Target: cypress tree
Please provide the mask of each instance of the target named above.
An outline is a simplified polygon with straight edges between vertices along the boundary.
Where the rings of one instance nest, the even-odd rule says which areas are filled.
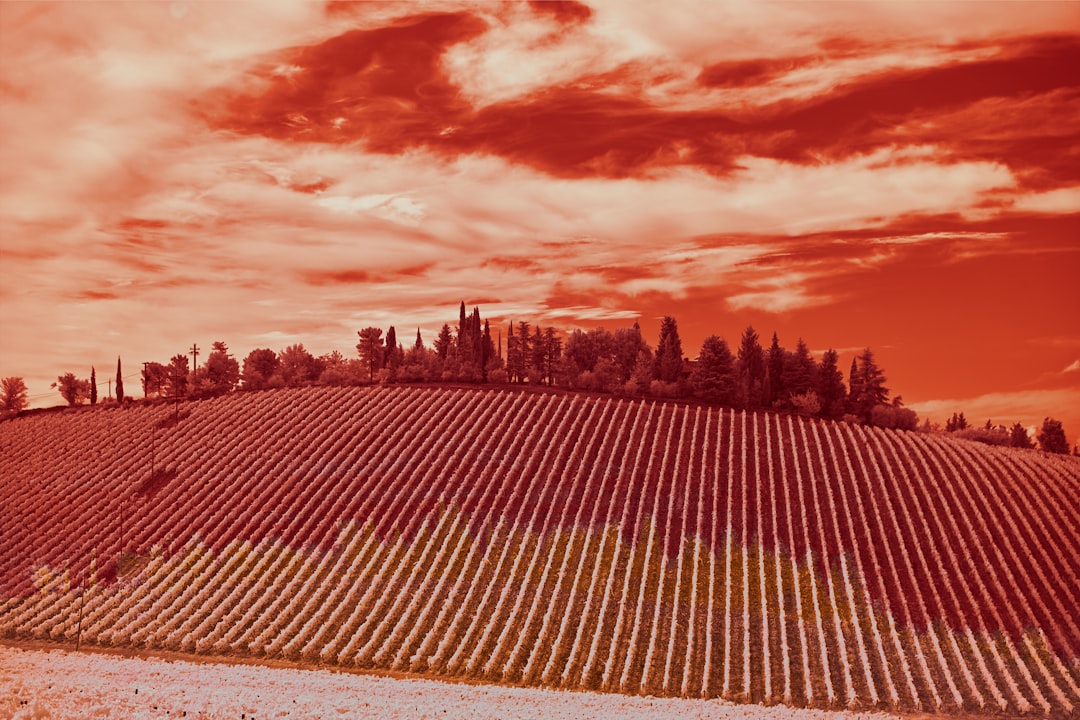
[[[785,350],[780,346],[777,334],[774,330],[770,347],[766,357],[766,367],[768,379],[768,391],[766,395],[766,406],[773,406],[778,400],[787,401],[788,391],[784,368]]]
[[[524,383],[529,375],[532,345],[530,331],[530,324],[525,321],[519,321],[516,345],[518,356],[518,383]]]
[[[116,376],[116,398],[118,403],[123,403],[125,398],[124,391],[121,368],[121,361],[119,355],[118,357]]]
[[[838,354],[834,349],[829,349],[824,353],[819,368],[817,390],[821,403],[821,414],[823,418],[839,419],[844,415],[846,393],[841,372],[838,366]]]
[[[865,422],[869,422],[874,407],[884,404],[888,401],[889,390],[885,385],[886,378],[882,370],[876,365],[871,349],[867,348],[858,356],[858,394],[855,398],[856,411]]]
[[[738,360],[739,384],[739,401],[743,407],[751,409],[762,406],[765,374],[765,364],[764,353],[758,340],[758,335],[752,326],[748,326],[742,336],[737,356]]]
[[[96,372],[93,365],[90,378],[90,405],[96,405],[98,395],[97,394]]]
[[[857,361],[857,357],[853,357],[849,373],[848,390],[848,399],[847,406],[848,412],[853,413],[857,412],[857,400],[861,392],[860,387],[860,379]]]

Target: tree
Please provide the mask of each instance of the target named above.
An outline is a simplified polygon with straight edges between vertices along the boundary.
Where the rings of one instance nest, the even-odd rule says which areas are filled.
[[[221,341],[213,342],[212,351],[208,356],[205,366],[205,376],[209,394],[220,395],[234,390],[240,379],[240,367],[238,361],[229,354],[227,344]]]
[[[277,353],[268,348],[258,348],[251,351],[243,361],[243,370],[241,376],[245,390],[260,390],[271,386],[270,381],[279,372],[280,362]]]
[[[785,357],[788,353],[780,346],[777,333],[773,332],[770,346],[766,354],[766,364],[769,380],[768,394],[764,399],[765,405],[770,407],[776,405],[778,401],[782,404],[790,405],[788,393],[795,394],[804,390],[788,389],[785,376]]]
[[[691,374],[691,384],[695,395],[705,401],[725,405],[733,404],[736,394],[736,379],[734,358],[725,340],[715,335],[711,335],[704,340],[696,362]]]
[[[157,362],[146,362],[142,374],[142,384],[144,393],[144,397],[150,397],[151,393],[159,398],[167,384],[169,371],[167,367]]]
[[[444,323],[434,344],[435,351],[440,362],[445,364],[448,359],[448,356],[453,346],[453,339],[450,326]]]
[[[887,403],[889,391],[885,384],[887,380],[882,369],[877,366],[871,348],[866,348],[858,357],[858,368],[856,385],[858,393],[854,398],[854,411],[865,422],[871,422],[873,410],[876,406]]]
[[[281,377],[285,385],[291,387],[307,386],[316,382],[320,377],[325,367],[301,344],[295,344],[287,347],[278,354],[278,366]]]
[[[484,322],[482,342],[482,379],[484,383],[488,382],[489,376],[489,372],[502,369],[502,362],[501,353],[497,352],[491,336],[489,320],[485,319]]]
[[[70,406],[76,405],[89,397],[89,382],[79,379],[72,373],[67,373],[58,377],[57,382],[53,383],[52,387],[57,389]]]
[[[562,339],[558,337],[554,328],[550,326],[545,329],[543,342],[545,346],[545,351],[544,356],[546,364],[544,374],[547,384],[550,385],[555,385],[555,368],[558,363],[561,356],[562,348]]]
[[[89,384],[89,399],[91,405],[96,405],[98,397],[97,391],[96,372],[95,368],[92,366],[91,374]]]
[[[742,335],[737,356],[738,390],[737,404],[745,408],[751,408],[762,407],[764,400],[765,357],[756,332],[752,326],[748,326]]]
[[[383,346],[382,329],[374,327],[368,327],[358,332],[359,341],[356,347],[362,361],[368,370],[369,378],[369,383],[374,382],[375,371],[382,367]]]
[[[1061,422],[1050,417],[1046,417],[1037,436],[1040,448],[1044,451],[1054,453],[1065,454],[1069,454],[1069,447],[1063,427]]]
[[[802,338],[798,338],[795,353],[785,353],[781,376],[784,395],[779,398],[785,405],[791,396],[805,394],[812,391],[816,392],[818,384],[818,367],[813,358],[808,347]],[[772,381],[776,384],[776,375]]]
[[[662,319],[656,353],[654,359],[653,378],[668,383],[677,382],[682,378],[683,368],[683,353],[676,320],[670,316],[666,316]]]
[[[0,382],[0,410],[7,412],[20,412],[28,407],[28,391],[23,378],[14,376],[5,378]]]
[[[188,358],[186,354],[177,354],[171,359],[168,371],[169,393],[171,397],[176,398],[185,396],[187,392],[188,382],[188,377],[190,373]]]
[[[970,426],[969,425],[962,411],[958,414],[954,412],[950,419],[946,423],[945,428],[946,432],[954,432],[966,429]]]
[[[386,336],[384,359],[383,365],[389,372],[389,376],[390,380],[396,380],[398,370],[404,359],[404,352],[398,343],[394,326],[390,326],[387,331]]]
[[[125,397],[121,367],[121,361],[119,355],[118,358],[116,376],[116,398],[118,403],[123,403]]]
[[[651,356],[651,349],[643,338],[639,324],[635,322],[631,328],[622,328],[616,329],[613,335],[612,352],[620,384],[628,382],[634,370],[639,354],[643,352]]]
[[[1032,442],[1027,430],[1020,422],[1016,422],[1010,429],[1010,446],[1025,449],[1033,449],[1034,445]]]
[[[841,372],[838,366],[838,353],[832,349],[828,349],[824,354],[818,369],[817,393],[820,399],[821,407],[821,417],[838,420],[844,416],[846,392]]]
[[[848,387],[847,410],[852,413],[856,413],[857,399],[861,391],[861,378],[859,373],[857,357],[853,357],[849,372]]]

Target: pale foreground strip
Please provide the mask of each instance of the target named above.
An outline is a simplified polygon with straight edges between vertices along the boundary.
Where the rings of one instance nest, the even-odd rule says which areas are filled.
[[[29,718],[161,717],[165,716],[208,717],[300,718],[305,717],[396,718],[506,718],[553,720],[576,718],[747,718],[751,720],[887,720],[897,715],[738,705],[719,700],[659,698],[448,683],[423,679],[402,679],[311,670],[120,657],[90,653],[32,650],[0,646],[0,717]]]

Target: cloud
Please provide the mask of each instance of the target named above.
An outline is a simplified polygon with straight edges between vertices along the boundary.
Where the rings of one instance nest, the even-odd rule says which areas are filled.
[[[419,226],[425,215],[425,206],[411,197],[391,194],[377,194],[357,197],[331,196],[320,197],[315,201],[317,205],[338,212],[350,213],[369,212],[394,222],[413,227]]]
[[[167,4],[0,6],[0,251],[15,285],[3,287],[3,357],[7,374],[40,367],[41,381],[109,354],[161,360],[193,341],[228,340],[238,353],[276,339],[351,353],[357,325],[419,324],[430,339],[463,298],[484,299],[484,316],[535,318],[571,325],[679,315],[691,338],[757,321],[832,344],[972,346],[991,336],[1021,348],[1026,333],[1066,336],[1076,325],[1061,311],[1034,313],[1037,295],[1050,308],[1066,307],[1075,269],[1080,95],[1070,71],[1077,56],[1077,38],[1049,33],[1076,26],[1076,9],[1063,4],[1011,6],[932,3],[913,12],[904,4],[711,3],[677,6],[625,3],[464,5],[440,0],[423,4],[190,5],[174,16]],[[929,397],[944,395],[926,358],[898,374]],[[994,318],[993,329],[972,320],[980,312]]]
[[[1080,371],[1080,360],[1075,360],[1061,372],[1066,373],[1076,372]]]
[[[1029,194],[1021,196],[1014,202],[1013,209],[1023,211],[1051,214],[1074,213],[1080,213],[1080,186],[1072,186],[1053,190],[1041,193]]]

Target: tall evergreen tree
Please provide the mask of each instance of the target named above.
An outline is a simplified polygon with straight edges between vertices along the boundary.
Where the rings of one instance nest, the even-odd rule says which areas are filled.
[[[795,352],[786,354],[783,370],[784,384],[784,401],[791,396],[804,394],[810,391],[817,391],[817,381],[818,367],[813,358],[808,347],[802,338],[799,338]]]
[[[524,383],[529,376],[531,368],[531,361],[532,339],[530,333],[530,324],[525,321],[519,321],[516,342],[517,358],[517,382]]]
[[[496,369],[501,367],[501,355],[497,353],[491,336],[489,320],[485,319],[484,321],[482,338],[481,342],[482,376],[482,381],[486,383],[488,380],[488,373],[489,369]]]
[[[555,385],[555,368],[560,359],[562,346],[561,341],[553,327],[549,326],[544,332],[545,354],[546,364],[545,373],[547,385]]]
[[[538,384],[545,384],[547,377],[547,367],[548,363],[547,346],[544,331],[538,323],[534,329],[531,341],[532,346],[531,350],[530,367],[530,382]]]
[[[506,362],[507,382],[518,382],[522,372],[521,354],[518,350],[518,342],[514,332],[513,321],[510,321],[507,339]]]
[[[778,402],[783,403],[787,400],[789,392],[785,375],[785,350],[780,346],[777,333],[774,331],[769,349],[766,354],[766,368],[768,379],[768,392],[765,398],[765,405],[771,407],[776,406]]]
[[[447,361],[453,346],[453,339],[449,325],[444,323],[434,344],[435,351],[440,362],[445,364]]]
[[[397,348],[398,343],[397,340],[395,326],[390,326],[387,331],[385,337],[385,344],[387,351],[385,361],[389,361],[391,352],[391,348]]]
[[[391,380],[396,380],[398,370],[404,359],[404,353],[398,343],[394,326],[390,326],[387,331],[386,335],[384,356],[382,365],[389,371]]]
[[[858,368],[857,357],[853,357],[849,373],[848,388],[848,396],[847,409],[849,413],[855,414],[858,410],[858,398],[861,393],[861,382]]]
[[[417,351],[421,351],[425,348],[422,340],[420,328],[417,328],[416,338],[413,349]]]
[[[1010,429],[1010,446],[1025,449],[1033,449],[1034,445],[1031,440],[1027,430],[1020,422],[1016,422]]]
[[[882,370],[877,365],[872,351],[867,347],[858,357],[858,394],[855,399],[855,406],[857,414],[866,422],[870,421],[874,407],[888,403],[889,390],[885,385],[887,380]]]
[[[691,376],[691,381],[695,395],[706,401],[730,406],[735,401],[736,387],[735,362],[726,341],[713,334],[704,340]]]
[[[118,403],[123,403],[125,398],[122,374],[121,369],[121,358],[118,356],[116,375],[116,398]]]
[[[742,407],[749,408],[762,407],[764,400],[765,359],[763,350],[759,342],[758,335],[752,326],[748,326],[742,335],[737,356],[738,365],[739,395],[738,402]]]
[[[1052,453],[1069,454],[1069,447],[1063,427],[1062,422],[1046,416],[1037,435],[1037,439],[1041,450]]]
[[[96,405],[98,396],[97,390],[96,373],[95,369],[92,365],[92,369],[90,379],[90,405]]]
[[[828,349],[823,355],[818,372],[817,392],[820,400],[822,417],[833,419],[839,419],[844,415],[846,400],[846,389],[844,385],[842,374],[838,366],[838,353],[832,349]]]
[[[661,322],[660,333],[654,360],[653,375],[654,379],[664,382],[676,382],[681,379],[683,370],[683,352],[676,319],[670,316],[665,316]]]

